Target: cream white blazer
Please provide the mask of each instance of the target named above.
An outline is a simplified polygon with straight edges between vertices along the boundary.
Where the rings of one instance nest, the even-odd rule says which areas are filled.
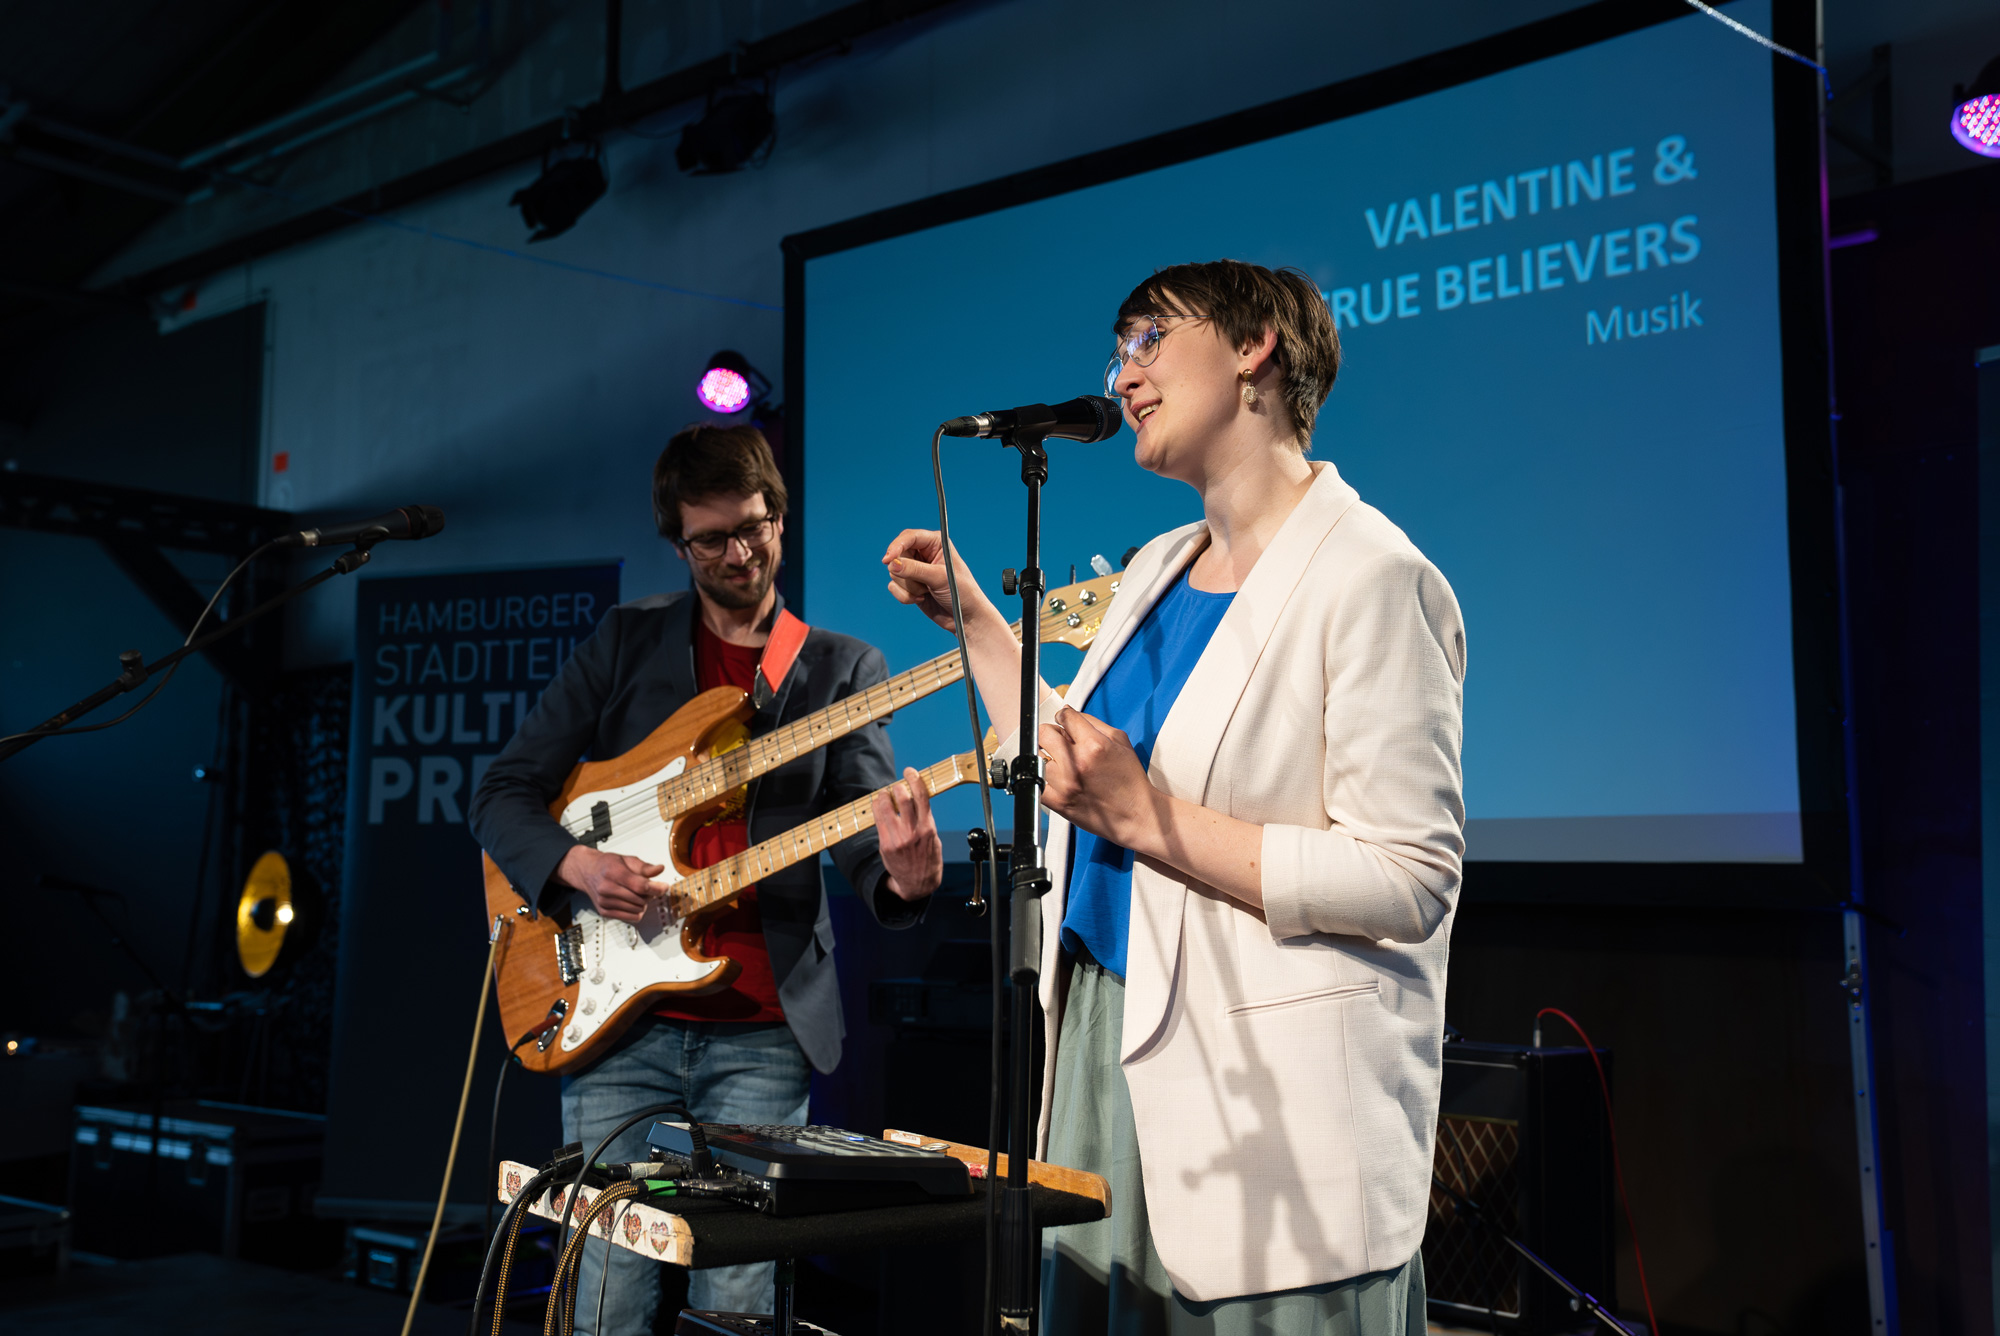
[[[1181,1294],[1198,1301],[1319,1284],[1401,1265],[1417,1251],[1425,1228],[1438,1100],[1448,943],[1464,850],[1460,755],[1465,641],[1460,611],[1448,582],[1398,528],[1360,498],[1329,463],[1317,463],[1315,481],[1243,584],[1160,730],[1149,771],[1153,784],[1174,795],[1262,826],[1263,915],[1164,865],[1140,859],[1134,867],[1121,1058],[1133,1100],[1152,1235],[1163,1264]],[[1116,600],[1067,697],[1082,704],[1144,616],[1206,543],[1200,522],[1153,539],[1129,564]],[[1057,967],[1071,829],[1052,815],[1040,994],[1048,1027],[1044,1092],[1053,1091],[1064,979]],[[1053,1109],[1045,1092],[1038,1135],[1045,1151]]]

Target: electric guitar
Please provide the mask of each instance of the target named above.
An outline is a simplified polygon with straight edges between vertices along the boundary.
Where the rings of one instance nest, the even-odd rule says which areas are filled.
[[[769,733],[750,738],[745,727],[753,711],[748,695],[735,687],[710,689],[688,702],[638,746],[616,759],[579,763],[548,810],[578,839],[604,852],[631,855],[666,868],[656,880],[671,886],[636,925],[603,918],[580,891],[550,915],[535,912],[536,888],[516,889],[487,854],[482,856],[489,921],[499,938],[495,966],[501,1021],[509,1041],[534,1034],[516,1053],[529,1069],[548,1073],[590,1060],[666,994],[701,994],[728,986],[741,968],[729,957],[706,957],[699,950],[706,925],[736,904],[736,895],[765,877],[873,826],[873,794],[705,869],[691,867],[693,835],[740,798],[750,780],[963,680],[957,649]],[[1039,639],[1087,649],[1117,592],[1120,576],[1111,574],[1054,591],[1039,610]],[[967,752],[921,772],[931,794],[985,779],[982,758]]]

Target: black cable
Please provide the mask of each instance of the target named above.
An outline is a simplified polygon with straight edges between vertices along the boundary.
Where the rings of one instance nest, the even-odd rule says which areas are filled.
[[[103,723],[52,729],[32,729],[0,738],[0,744],[31,738],[42,738],[99,731],[113,727],[131,717],[150,703],[171,680],[180,666],[177,660],[150,691],[136,704],[118,717]],[[277,545],[279,540],[272,540],[255,549],[224,577],[184,638],[183,648],[192,643],[223,593],[241,572],[254,560]]]
[[[990,893],[987,898],[992,985],[988,1140],[986,1174],[987,1197],[982,1331],[993,1331],[997,1323],[995,1280],[997,1268],[998,1196],[996,1189],[996,1149],[1004,1120],[1003,1008],[1001,986],[1004,951],[997,908],[999,850],[988,782],[990,775],[983,773],[978,787],[987,842]],[[949,531],[948,508],[941,464],[941,443],[945,428],[940,424],[931,443],[934,483],[939,508],[941,546],[952,606],[953,630],[964,680],[975,753],[984,772],[988,768],[975,681],[972,673]],[[1021,633],[1039,635],[1039,629],[1024,618]]]
[[[991,978],[988,1151],[986,1169],[985,1295],[981,1331],[989,1334],[997,1329],[997,1260],[999,1195],[997,1190],[995,1149],[1001,1140],[1005,1116],[1004,1105],[1005,1057],[1002,1043],[1006,1011],[1000,984],[1005,973],[1001,915],[989,906],[989,966]],[[988,862],[992,899],[997,899],[999,888],[999,852],[988,842],[992,852]]]
[[[708,1150],[702,1125],[686,1107],[676,1102],[647,1107],[630,1116],[614,1127],[580,1163],[566,1197],[560,1222],[557,1253],[558,1257],[569,1242],[569,1226],[575,1211],[577,1193],[583,1183],[584,1176],[616,1138],[640,1122],[667,1113],[677,1113],[688,1120],[691,1145],[690,1160],[696,1177],[710,1177],[713,1173],[713,1162]]]
[[[519,1048],[543,1032],[539,1026],[517,1039],[510,1047],[495,1082],[490,1119],[487,1164],[487,1181],[489,1188],[494,1184],[497,1173],[497,1147],[498,1125],[505,1081],[508,1070],[515,1064]],[[490,1236],[493,1228],[492,1211],[494,1196],[489,1193],[486,1205],[486,1230]]]
[[[497,1171],[497,1139],[499,1118],[505,1081],[508,1071],[514,1063],[511,1052],[504,1060],[496,1078],[490,1114],[488,1151],[486,1162],[488,1166],[487,1182],[490,1189]],[[492,1214],[495,1194],[487,1192],[485,1226],[486,1232],[490,1235],[493,1228]]]
[[[532,1176],[503,1212],[498,1230],[492,1234],[472,1301],[470,1336],[479,1336],[479,1322],[482,1299],[492,1278],[497,1256],[507,1235],[510,1221],[521,1211],[529,1209],[531,1205],[545,1190],[557,1172],[557,1166],[551,1165]],[[504,1304],[504,1295],[494,1294],[493,1301],[496,1308]]]
[[[971,666],[949,533],[948,509],[942,472],[940,447],[945,428],[941,424],[934,434],[931,446],[935,490],[937,494],[940,522],[940,537],[952,606],[953,631],[965,686],[974,751],[984,772],[988,761],[984,754],[984,732],[980,724],[979,702]],[[998,847],[987,775],[983,772],[978,787],[989,850],[997,852]],[[1022,635],[1039,634],[1039,628],[1030,626],[1025,618],[1022,625]]]
[[[604,1256],[600,1274],[600,1282],[591,1316],[591,1329],[594,1336],[602,1336],[606,1326],[604,1318],[608,1277],[615,1245],[611,1237],[607,1235],[604,1240]],[[581,1251],[578,1260],[581,1267],[583,1256]],[[583,1246],[587,1250],[587,1240]]]

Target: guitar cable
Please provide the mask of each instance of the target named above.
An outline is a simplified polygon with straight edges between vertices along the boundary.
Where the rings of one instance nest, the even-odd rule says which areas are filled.
[[[499,942],[503,932],[504,920],[496,918],[489,942],[489,953],[482,974],[482,982],[469,1054],[436,1208],[401,1331],[401,1336],[409,1336],[421,1297],[446,1205],[472,1087],[487,1003],[491,990]]]
[[[572,1235],[559,1253],[545,1314],[544,1336],[573,1336],[576,1290],[583,1250],[587,1244],[590,1229],[607,1207],[641,1196],[645,1190],[642,1184],[627,1182],[612,1185],[602,1190],[592,1201],[579,1221],[576,1234]],[[607,1256],[604,1272],[608,1277],[610,1248],[614,1246],[606,1236]],[[574,1194],[565,1203],[565,1218],[573,1212]],[[601,1330],[602,1321],[594,1321],[593,1330]]]
[[[491,1235],[473,1298],[469,1336],[478,1336],[480,1307],[498,1261],[498,1275],[493,1288],[494,1318],[494,1336],[499,1336],[504,1314],[507,1280],[522,1227],[534,1201],[539,1199],[551,1183],[567,1166],[567,1160],[560,1157],[540,1170],[519,1190],[502,1215],[498,1230]]]
[[[517,1064],[519,1049],[529,1041],[539,1038],[544,1032],[544,1027],[539,1025],[525,1033],[511,1045],[496,1078],[490,1114],[486,1161],[487,1178],[494,1181],[498,1165],[498,1126],[506,1077],[510,1068]],[[492,1208],[498,1193],[488,1197],[486,1205],[485,1232],[490,1239],[493,1232]]]

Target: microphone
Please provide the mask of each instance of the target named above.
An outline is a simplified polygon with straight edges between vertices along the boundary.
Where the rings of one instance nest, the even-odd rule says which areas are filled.
[[[1117,434],[1124,420],[1118,401],[1102,396],[1085,395],[1053,406],[1039,403],[952,419],[943,425],[944,435],[963,437],[992,437],[1023,429],[1051,437],[1085,443],[1102,442]]]
[[[301,530],[277,539],[278,546],[307,547],[385,540],[419,540],[441,532],[445,523],[442,511],[434,506],[410,505],[368,519]]]

